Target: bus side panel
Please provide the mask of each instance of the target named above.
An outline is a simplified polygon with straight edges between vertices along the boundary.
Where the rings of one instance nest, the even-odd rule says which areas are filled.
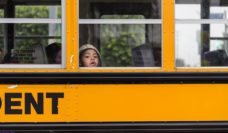
[[[1,85],[1,91],[0,95],[1,99],[1,106],[0,110],[1,118],[1,122],[130,122],[132,121],[139,122],[180,121],[224,121],[228,120],[228,88],[228,84],[108,84],[102,85],[94,84],[86,85],[81,84],[79,85],[75,84],[73,85]],[[15,117],[19,118],[21,119],[15,119]],[[35,110],[36,106],[38,110]]]

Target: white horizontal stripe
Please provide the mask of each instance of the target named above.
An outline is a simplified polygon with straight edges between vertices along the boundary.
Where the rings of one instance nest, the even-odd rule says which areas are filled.
[[[175,23],[178,24],[226,24],[224,23],[228,24],[228,20],[224,19],[175,19]]]
[[[62,22],[61,19],[44,19],[38,18],[40,19],[34,18],[0,18],[0,23],[39,23],[37,24],[42,23],[60,23]]]
[[[161,24],[162,22],[162,20],[160,19],[79,19],[79,24]]]

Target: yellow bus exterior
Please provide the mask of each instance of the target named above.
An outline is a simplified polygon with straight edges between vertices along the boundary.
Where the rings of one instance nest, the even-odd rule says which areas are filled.
[[[60,123],[67,127],[67,124],[74,123],[77,130],[77,124],[84,123],[96,124],[115,123],[140,123],[144,122],[149,123],[160,123],[161,125],[165,123],[180,123],[179,126],[186,122],[194,122],[198,123],[210,122],[214,123],[218,122],[227,122],[228,118],[228,108],[227,104],[228,100],[228,84],[224,81],[218,82],[213,82],[213,73],[228,73],[228,68],[175,68],[175,53],[174,34],[175,23],[174,12],[175,0],[162,0],[162,67],[157,69],[146,69],[142,68],[132,69],[124,68],[126,69],[104,69],[100,68],[96,69],[85,69],[79,68],[78,59],[78,43],[79,29],[78,2],[75,0],[66,0],[66,54],[66,68],[62,69],[2,69],[0,70],[3,75],[6,73],[26,75],[25,76],[16,77],[18,80],[14,82],[13,80],[8,83],[6,78],[0,86],[1,90],[0,96],[1,100],[1,106],[0,110],[1,116],[1,123],[5,124],[12,123],[16,123],[23,127],[23,123],[47,123],[51,124]],[[76,74],[92,73],[96,75],[107,73],[111,75],[114,73],[130,73],[133,75],[138,73],[175,74],[183,73],[180,75],[183,77],[188,74],[195,73],[195,77],[204,73],[208,73],[212,79],[205,82],[199,82],[195,79],[196,82],[189,82],[186,80],[177,80],[173,81],[168,78],[162,80],[162,75],[159,82],[140,81],[135,83],[129,81],[122,83],[117,83],[115,78],[110,78],[108,82],[103,83],[100,81],[97,83],[89,82],[83,82],[83,78],[80,79],[81,83],[67,81],[67,74]],[[58,84],[52,83],[48,83],[44,80],[40,83],[35,80],[39,80],[38,76],[34,78],[34,83],[30,80],[26,81],[26,76],[28,80],[33,73],[45,73],[44,75],[55,73],[60,74],[64,73],[66,76],[59,77],[66,79],[63,83]],[[63,94],[63,96],[57,98],[58,102],[58,113],[53,114],[53,98],[47,97],[48,93]],[[33,107],[38,105],[43,108],[40,114]],[[197,125],[191,124],[192,129],[197,128]],[[30,99],[30,102],[26,104],[27,95]],[[8,94],[17,94],[13,96],[7,98]],[[31,98],[38,102],[32,104]],[[26,108],[30,110],[30,114],[25,112]],[[7,109],[13,111],[14,113],[7,113]],[[14,110],[20,110],[19,114],[15,113]],[[0,129],[8,129],[5,126]],[[11,102],[8,106],[6,101]],[[204,74],[204,79],[208,76]],[[226,74],[221,76],[226,78]],[[4,75],[0,77],[4,80]],[[27,108],[26,105],[32,105]],[[104,80],[107,77],[103,76]],[[37,97],[40,93],[40,98]]]

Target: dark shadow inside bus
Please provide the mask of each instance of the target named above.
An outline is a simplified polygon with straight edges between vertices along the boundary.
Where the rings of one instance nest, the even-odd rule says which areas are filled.
[[[101,54],[102,62],[102,67],[161,67],[161,23],[149,23],[145,22],[149,19],[151,20],[156,19],[161,19],[161,2],[158,0],[150,0],[152,1],[144,0],[126,0],[122,1],[114,0],[110,1],[94,0],[79,0],[79,19],[87,21],[92,20],[88,23],[79,22],[79,45],[81,46],[84,44],[91,44],[95,46]]]

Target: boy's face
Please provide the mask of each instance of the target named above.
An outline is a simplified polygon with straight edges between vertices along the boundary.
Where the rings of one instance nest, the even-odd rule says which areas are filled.
[[[95,50],[91,49],[87,49],[89,50],[86,50],[82,56],[82,62],[84,67],[97,67],[99,63],[99,58]]]

